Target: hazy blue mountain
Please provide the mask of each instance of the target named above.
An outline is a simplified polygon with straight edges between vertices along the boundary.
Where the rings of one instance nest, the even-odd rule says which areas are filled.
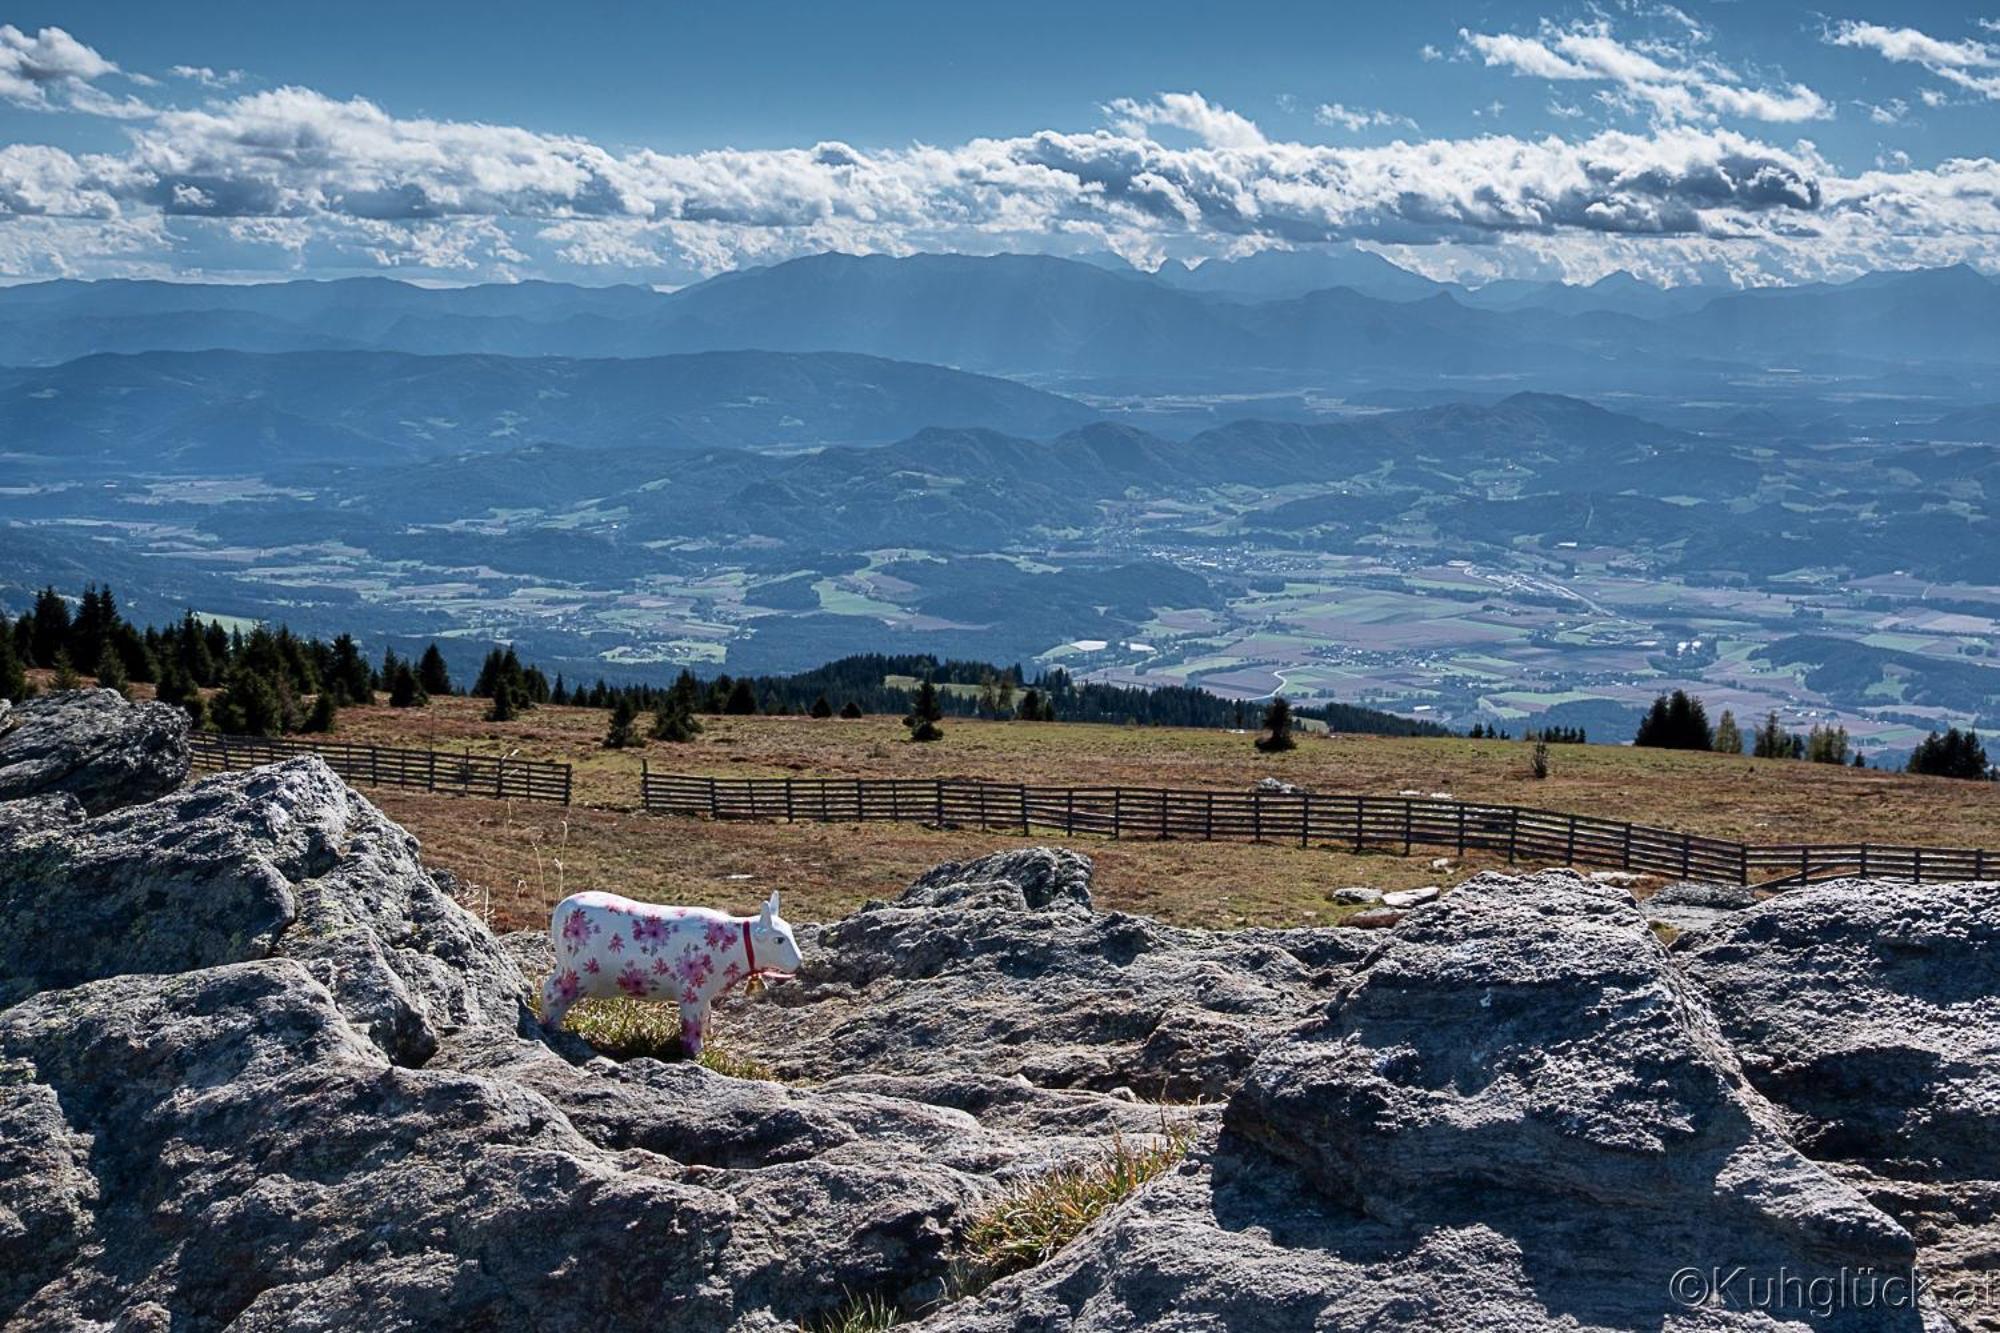
[[[381,279],[229,287],[141,282],[46,283],[0,291],[0,364],[45,365],[100,351],[223,349],[265,351],[361,350],[596,359],[719,350],[841,351],[1089,387],[1089,391],[1136,397],[1446,389],[1459,394],[1533,387],[1581,393],[1639,392],[1663,399],[1745,395],[1745,374],[1804,370],[1840,374],[1867,402],[1902,397],[1972,402],[2000,393],[2000,287],[1967,267],[1876,275],[1851,283],[1718,294],[1707,288],[1660,290],[1621,272],[1588,287],[1500,282],[1475,290],[1438,286],[1360,251],[1275,252],[1157,276],[1049,256],[813,256],[725,275],[674,293],[542,283],[429,290]]]
[[[1377,254],[1350,246],[1293,251],[1269,250],[1236,259],[1211,259],[1191,268],[1171,260],[1157,271],[1158,281],[1178,289],[1250,301],[1287,300],[1332,287],[1344,287],[1381,300],[1410,300],[1427,298],[1444,290],[1444,285],[1403,268]]]
[[[219,352],[92,356],[51,368],[0,371],[0,434],[42,456],[188,471],[258,471],[280,462],[370,461],[511,448],[534,440],[679,451],[725,446],[795,446],[889,441],[935,423],[983,423],[1022,434],[1051,434],[1091,418],[1080,404],[1008,381],[846,353],[795,354],[754,351],[600,360],[350,352],[263,354]]]

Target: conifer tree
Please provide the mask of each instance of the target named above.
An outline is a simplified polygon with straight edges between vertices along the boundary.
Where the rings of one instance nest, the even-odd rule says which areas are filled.
[[[1022,721],[1041,721],[1042,696],[1039,691],[1029,687],[1022,696],[1016,715]]]
[[[491,702],[488,710],[484,716],[486,721],[497,722],[510,722],[516,719],[519,714],[513,686],[503,679],[497,683],[491,692]]]
[[[51,687],[58,691],[72,691],[82,687],[82,679],[69,658],[66,648],[60,648],[56,651],[53,662],[54,676]]]
[[[58,654],[63,654],[66,660],[72,620],[67,603],[50,585],[38,595],[32,612],[31,661],[33,665],[46,668],[55,668]]]
[[[102,652],[96,673],[96,683],[100,688],[109,689],[124,697],[130,698],[130,682],[117,655],[107,650]]]
[[[726,715],[741,716],[755,715],[759,710],[753,686],[746,677],[735,681],[730,690],[723,711]]]
[[[1743,752],[1743,737],[1731,710],[1725,708],[1715,729],[1712,749],[1719,753],[1739,755]]]
[[[840,711],[840,718],[847,720],[858,720],[864,716],[864,711],[857,701],[850,699],[843,706]]]
[[[822,691],[811,706],[810,714],[813,718],[822,720],[831,718],[834,711],[826,695]]]
[[[0,700],[18,702],[27,697],[29,688],[24,665],[15,650],[14,636],[9,632],[0,632]]]
[[[314,705],[300,728],[301,732],[326,734],[335,731],[338,704],[332,689],[322,689],[315,697]]]
[[[661,696],[651,733],[654,738],[675,743],[685,743],[693,740],[702,729],[685,696],[676,691],[670,691]]]
[[[644,744],[636,726],[636,711],[630,692],[620,694],[614,708],[603,744],[605,748],[619,749],[638,746]]]
[[[438,697],[451,695],[452,688],[447,665],[435,642],[429,644],[422,655],[417,668],[417,681],[423,692],[429,696]]]
[[[397,660],[392,673],[387,682],[390,706],[398,708],[422,707],[428,703],[428,694],[419,682],[418,675],[407,660]]]
[[[941,739],[944,733],[939,724],[943,716],[937,690],[932,680],[927,677],[921,683],[911,713],[905,718],[905,725],[911,729],[911,741],[925,743]]]
[[[1255,745],[1258,750],[1267,753],[1287,751],[1295,748],[1296,742],[1292,734],[1292,710],[1288,700],[1282,694],[1274,696],[1265,713],[1262,725],[1265,733],[1258,738]]]

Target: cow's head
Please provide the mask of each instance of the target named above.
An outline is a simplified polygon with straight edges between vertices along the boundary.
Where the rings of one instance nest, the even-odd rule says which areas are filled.
[[[802,956],[791,926],[779,916],[779,893],[774,890],[751,926],[760,973],[790,975],[797,972],[802,963]]]

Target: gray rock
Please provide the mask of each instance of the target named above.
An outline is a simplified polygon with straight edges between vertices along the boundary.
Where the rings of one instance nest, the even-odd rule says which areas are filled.
[[[1909,1264],[1914,1248],[1904,1229],[1789,1146],[1776,1111],[1744,1084],[1700,997],[1679,977],[1627,896],[1555,871],[1521,880],[1483,875],[1403,923],[1341,986],[1323,1014],[1265,1052],[1224,1112],[1224,1125],[1178,1169],[1133,1196],[1052,1261],[925,1321],[934,1330],[1331,1329],[1571,1330],[1804,1328],[1741,1303],[1678,1308],[1667,1282],[1681,1266],[1822,1274],[1847,1264],[1891,1271]],[[1811,1320],[1821,1330],[1919,1330],[1919,1311],[1874,1309]]]
[[[417,861],[417,842],[341,781],[314,755],[274,766],[218,776],[150,804],[123,809],[80,824],[45,818],[34,831],[0,832],[0,1004],[40,991],[118,975],[179,972],[280,955],[301,959],[334,991],[349,1018],[401,1063],[422,1063],[449,1031],[483,1018],[512,1027],[522,1015],[519,971],[484,928],[455,905]]]
[[[1262,1047],[1323,1002],[1335,977],[1365,953],[1353,934],[1333,929],[1215,933],[1172,928],[1146,918],[1091,910],[1091,862],[1076,853],[1036,848],[938,868],[917,881],[892,904],[872,905],[844,921],[799,934],[807,963],[794,982],[771,988],[768,1004],[718,1006],[719,1032],[787,1078],[825,1080],[859,1068],[900,1076],[972,1071],[1001,1076],[1021,1074],[1037,1087],[1106,1090],[1124,1086],[1156,1101],[1226,1097]]]
[[[1383,894],[1381,901],[1385,906],[1400,909],[1408,909],[1438,900],[1442,892],[1437,886],[1426,886],[1414,889],[1394,891]]]
[[[2000,1327],[1999,1293],[1986,1278],[2000,1266],[2000,962],[2000,907],[1992,884],[1923,885],[1844,880],[1785,893],[1682,943],[1683,966],[1705,993],[1755,1087],[1790,1114],[1792,1136],[1809,1155],[1844,1165],[1847,1176],[1919,1237],[1926,1269],[1942,1289],[1982,1295],[1984,1303],[1952,1311],[1964,1327]]]
[[[1676,881],[1663,886],[1643,901],[1642,908],[1649,920],[1662,922],[1683,933],[1706,930],[1727,920],[1736,913],[1754,906],[1757,900],[1754,891],[1748,886],[1690,881]]]
[[[1371,906],[1382,903],[1384,896],[1382,892],[1373,888],[1364,886],[1353,886],[1335,889],[1328,895],[1331,901],[1338,904]]]
[[[1346,927],[1362,929],[1389,929],[1399,924],[1407,913],[1401,910],[1385,906],[1380,906],[1357,912],[1345,918],[1341,924]]]
[[[154,798],[179,786],[189,773],[188,718],[182,710],[158,703],[132,703],[109,689],[48,693],[14,707],[0,722],[0,801],[63,793],[73,795],[92,815]]]

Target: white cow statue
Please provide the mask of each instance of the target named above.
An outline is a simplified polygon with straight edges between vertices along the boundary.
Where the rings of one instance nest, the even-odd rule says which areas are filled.
[[[542,1023],[557,1029],[577,999],[626,997],[679,1003],[684,1051],[692,1058],[700,1054],[711,1002],[731,987],[754,976],[790,976],[798,970],[802,958],[791,926],[778,916],[779,896],[775,890],[755,918],[737,918],[707,908],[652,905],[604,892],[586,892],[567,897],[555,906],[549,930],[555,958],[554,970],[542,986]]]

